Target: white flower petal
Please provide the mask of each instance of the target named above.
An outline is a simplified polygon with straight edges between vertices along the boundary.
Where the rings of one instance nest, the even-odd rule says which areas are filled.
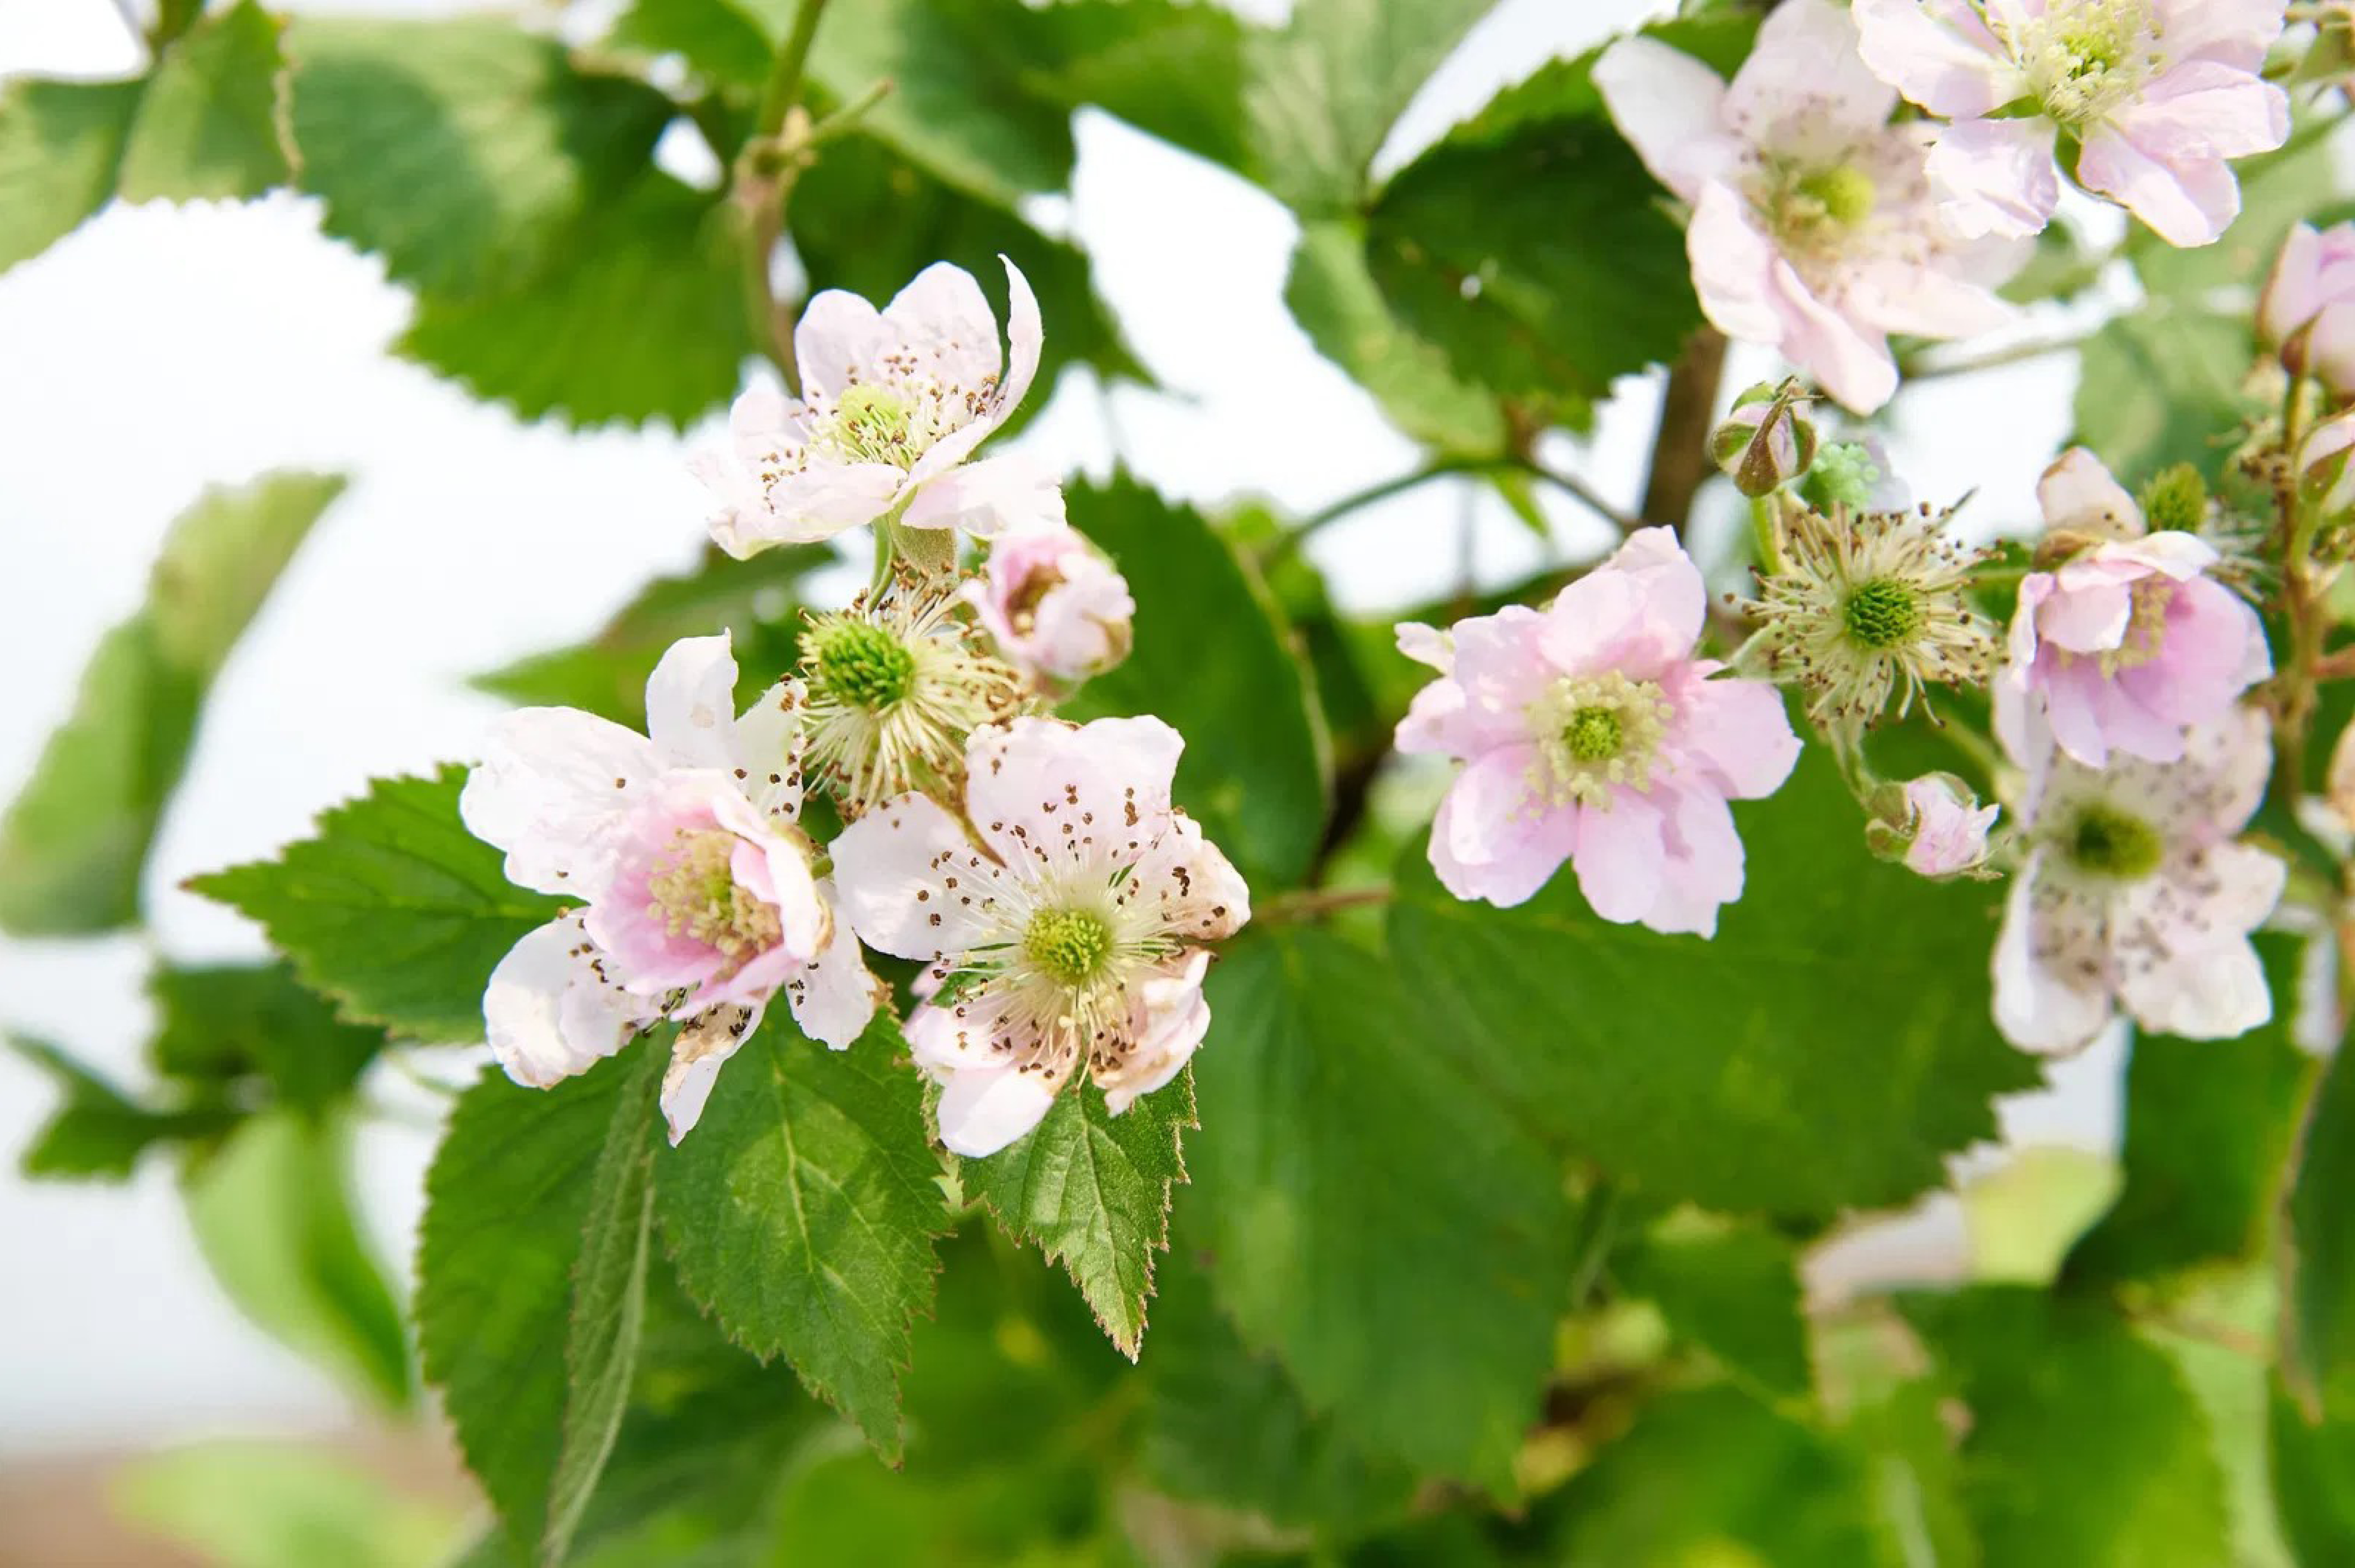
[[[578,917],[567,916],[549,922],[521,938],[493,970],[483,1000],[487,1039],[502,1068],[518,1084],[543,1088],[584,1071],[625,1044],[645,1014],[641,1003],[602,980]]]
[[[960,823],[935,802],[922,796],[906,795],[879,805],[846,828],[831,845],[839,900],[837,913],[847,915],[857,934],[871,947],[904,958],[926,960],[964,953],[986,928],[980,905],[1002,873],[970,843]]]
[[[730,768],[740,764],[734,743],[734,684],[738,674],[729,633],[680,640],[667,649],[648,679],[645,696],[649,735],[669,765],[695,768]]]
[[[460,800],[460,815],[471,832],[505,851],[507,880],[541,892],[593,899],[602,894],[612,874],[613,855],[628,809],[662,771],[659,757],[649,739],[610,721],[570,708],[537,707],[506,714],[493,725],[483,762],[472,770]]]

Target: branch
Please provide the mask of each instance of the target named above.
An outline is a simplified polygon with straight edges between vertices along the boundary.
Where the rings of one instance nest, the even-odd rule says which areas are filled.
[[[1714,468],[1709,449],[1709,437],[1727,351],[1727,340],[1715,328],[1704,326],[1688,341],[1684,353],[1670,373],[1651,457],[1650,474],[1642,507],[1643,514],[1681,534],[1687,524],[1695,494]]]
[[[1625,533],[1644,525],[1643,521],[1622,513],[1581,479],[1520,456],[1444,458],[1345,497],[1316,512],[1267,546],[1258,562],[1263,570],[1273,567],[1297,551],[1309,536],[1359,510],[1444,477],[1521,473],[1552,485]]]

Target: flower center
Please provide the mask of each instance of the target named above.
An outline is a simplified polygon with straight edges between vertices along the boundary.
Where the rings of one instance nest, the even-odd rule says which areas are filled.
[[[2081,127],[2095,120],[2142,84],[2156,62],[2158,34],[2149,0],[2079,0],[2054,6],[2018,41],[2006,37],[2026,70],[2033,90],[2049,116],[2065,126]]]
[[[2119,646],[2100,655],[2104,675],[2115,675],[2118,671],[2137,668],[2155,659],[2161,651],[2165,637],[2168,609],[2175,596],[2176,585],[2171,579],[2155,576],[2137,580],[2129,587],[2130,618]]]
[[[1053,565],[1042,565],[1028,574],[1015,588],[1007,606],[1008,622],[1018,634],[1028,635],[1036,629],[1038,612],[1047,597],[1066,580]]]
[[[1649,787],[1653,763],[1672,711],[1656,683],[1634,680],[1616,671],[1560,679],[1530,706],[1529,718],[1540,759],[1541,776],[1532,782],[1552,800],[1608,807],[1614,785],[1642,790]]]
[[[828,434],[837,450],[849,461],[883,463],[903,468],[911,466],[922,451],[912,441],[916,410],[909,397],[888,387],[861,383],[847,387],[838,397]]]
[[[1033,916],[1026,930],[1022,945],[1025,958],[1039,970],[1063,986],[1077,989],[1097,977],[1103,969],[1114,945],[1112,929],[1099,915],[1078,909],[1042,909]]]
[[[916,662],[913,652],[887,628],[864,620],[839,620],[821,628],[810,636],[814,682],[823,692],[847,705],[878,713],[905,700],[914,683]]]
[[[1908,645],[1920,634],[1925,620],[1918,594],[1910,585],[1892,577],[1876,577],[1852,588],[1842,605],[1842,619],[1848,635],[1855,643],[1876,652],[1885,652]]]
[[[778,908],[735,883],[731,863],[737,839],[726,831],[680,830],[668,852],[656,862],[647,885],[651,899],[648,913],[673,936],[683,936],[737,960],[774,945],[783,936]]]
[[[1879,194],[1874,182],[1865,171],[1852,164],[1845,164],[1812,172],[1798,179],[1796,192],[1800,202],[1811,204],[1823,218],[1842,228],[1853,228],[1871,214]]]
[[[2066,838],[2066,853],[2077,868],[2094,874],[2126,880],[2140,879],[2156,870],[2163,858],[2164,843],[2158,831],[2143,819],[2100,802],[2087,806],[2077,817]]]

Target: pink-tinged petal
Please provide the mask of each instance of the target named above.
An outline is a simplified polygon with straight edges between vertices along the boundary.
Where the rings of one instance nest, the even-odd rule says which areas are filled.
[[[2302,360],[2307,372],[2318,377],[2334,392],[2342,397],[2355,395],[2355,297],[2344,302],[2329,305],[2318,313],[2304,336]]]
[[[1614,923],[1626,924],[1642,919],[1657,900],[1667,866],[1668,853],[1662,808],[1651,799],[1623,789],[1614,791],[1609,807],[1580,807],[1572,859],[1582,894],[1599,916]]]
[[[2124,206],[2169,245],[2191,249],[2214,242],[2239,214],[2241,195],[2230,166],[2221,159],[2186,159],[2169,164],[2152,156],[2108,124],[2094,127],[2083,143],[2076,171],[2080,183]]]
[[[661,776],[661,759],[647,738],[602,718],[569,708],[543,707],[515,710],[494,723],[482,763],[473,769],[460,798],[460,816],[471,832],[506,852],[506,878],[520,886],[591,900],[601,895],[612,875],[614,857],[634,795]]]
[[[879,1005],[882,989],[864,962],[863,952],[846,920],[835,920],[816,955],[786,981],[784,989],[792,1013],[803,1033],[837,1050],[847,1049],[865,1033]],[[830,906],[837,899],[837,885],[830,877],[819,883],[820,896]]]
[[[2078,979],[2048,966],[2037,955],[2037,863],[2033,859],[2014,878],[2007,899],[2003,923],[1992,956],[1994,1019],[1999,1031],[2014,1046],[2047,1056],[2073,1054],[2088,1044],[2112,1016],[2107,989],[2097,981],[2077,984]]]
[[[649,735],[669,766],[730,769],[739,764],[735,745],[734,685],[738,674],[729,633],[680,640],[669,646],[648,679],[645,696]]]
[[[2140,507],[2095,455],[2083,447],[2073,447],[2045,471],[2037,486],[2040,503],[2047,527],[2105,534],[2116,536],[2143,534],[2145,524]]]
[[[1201,988],[1210,960],[1208,952],[1197,949],[1183,957],[1172,970],[1149,977],[1137,987],[1135,1042],[1125,1060],[1114,1071],[1096,1070],[1095,1080],[1105,1092],[1109,1114],[1122,1115],[1138,1096],[1154,1092],[1174,1079],[1203,1042],[1211,1015]]]
[[[2062,667],[2057,652],[2041,653],[2031,687],[2041,698],[2041,715],[2055,747],[2086,767],[2099,768],[2108,765],[2110,747],[2099,705],[2105,684],[2096,667],[2089,662]]]
[[[1721,114],[1726,85],[1713,70],[1688,54],[1657,39],[1639,36],[1624,38],[1604,51],[1593,67],[1592,78],[1618,129],[1660,183],[1687,201],[1695,200],[1704,184],[1732,167],[1739,154],[1738,143],[1727,132]]]
[[[1775,269],[1781,264],[1769,238],[1751,224],[1745,199],[1728,184],[1712,180],[1702,187],[1688,228],[1687,251],[1699,300],[1710,322],[1731,338],[1771,346],[1782,343],[1786,329],[1774,282]]]
[[[871,303],[860,296],[840,290],[826,290],[812,297],[794,332],[796,365],[809,397],[832,399],[855,381],[872,378],[874,367],[898,345],[898,334]]]
[[[921,366],[921,376],[937,375],[944,385],[975,394],[996,378],[1002,364],[996,318],[977,281],[963,269],[944,261],[930,264],[899,292],[881,313],[895,345]]]
[[[1726,91],[1725,122],[1752,143],[1791,153],[1833,153],[1884,126],[1897,101],[1897,90],[1875,74],[1859,52],[1857,26],[1846,6],[1828,0],[1781,0],[1762,25],[1755,46]]]
[[[1850,272],[1842,298],[1849,313],[1883,332],[1949,339],[1990,331],[2017,320],[2018,311],[1990,290],[1925,262],[1891,259],[1867,263]]]
[[[1452,675],[1454,667],[1453,643],[1447,634],[1425,624],[1410,622],[1397,624],[1393,630],[1399,652],[1407,658],[1439,671],[1444,675]]]
[[[964,952],[980,935],[977,892],[1002,874],[971,845],[958,821],[929,798],[907,794],[871,810],[846,828],[830,845],[838,893],[837,911],[866,943],[898,957],[927,960]],[[960,885],[953,891],[943,885],[947,876],[956,876]]]
[[[1177,730],[1150,715],[1097,720],[1080,727],[1054,719],[1020,717],[1007,726],[977,732],[967,745],[966,810],[976,830],[999,856],[1028,875],[1049,863],[1076,863],[1109,853],[1118,861],[1131,860],[1125,842],[1169,813],[1171,783],[1185,742]]]
[[[1933,146],[1925,168],[1942,220],[1964,238],[2032,236],[2047,227],[2059,198],[2060,185],[2054,161],[2054,130],[2050,121],[2036,118],[2013,120],[1968,120],[1947,126]]]
[[[806,689],[797,678],[778,683],[760,696],[735,720],[732,743],[738,766],[746,771],[741,786],[750,801],[775,825],[789,825],[798,821],[804,796],[802,761],[807,740],[799,715],[806,701]]]
[[[1786,780],[1801,752],[1801,743],[1791,726],[1780,690],[1768,682],[1739,679],[1711,679],[1696,683],[1678,701],[1675,737],[1677,747],[1702,766],[1720,788],[1734,798],[1755,799],[1770,795]]]
[[[2134,602],[2129,588],[2122,584],[2100,584],[2054,592],[2038,609],[2035,630],[2040,641],[2079,653],[2094,653],[2118,649],[2130,625]]]
[[[1719,910],[1740,897],[1744,883],[1745,853],[1725,799],[1710,789],[1672,786],[1655,792],[1664,809],[1663,837],[1667,856],[1662,881],[1651,907],[1640,917],[1644,926],[1664,933],[1713,937]]]
[[[781,449],[800,447],[806,439],[802,406],[772,387],[755,387],[741,394],[731,405],[729,424],[731,450],[738,457],[755,461]]]
[[[1491,753],[1471,764],[1443,800],[1432,829],[1427,853],[1441,883],[1458,899],[1482,899],[1504,908],[1524,903],[1549,881],[1572,847],[1579,808],[1546,805],[1529,795],[1528,779],[1536,761],[1534,749],[1523,747]]]
[[[1849,410],[1861,416],[1878,410],[1893,395],[1898,382],[1895,363],[1883,334],[1821,302],[1787,261],[1777,260],[1773,268],[1773,281],[1785,323],[1780,345],[1785,356],[1813,375],[1828,393]]]
[[[1442,678],[1428,683],[1412,697],[1409,711],[1394,730],[1394,744],[1401,752],[1409,755],[1440,755],[1466,758],[1494,745],[1508,743],[1516,726],[1507,719],[1471,709],[1463,685],[1451,679]]]
[[[2211,60],[2191,60],[2172,66],[2146,86],[2142,93],[2111,118],[2110,125],[2147,154],[2167,164],[2242,157],[2275,150],[2286,143],[2291,123],[2286,90],[2249,71]]]
[[[712,539],[731,556],[744,560],[779,544],[818,542],[881,516],[896,503],[907,477],[895,466],[875,463],[846,464],[813,458],[805,470],[782,474],[753,504],[734,506],[714,515],[709,526]]]
[[[1697,567],[1668,528],[1649,527],[1634,532],[1610,558],[1565,588],[1544,613],[1537,642],[1552,669],[1572,674],[1609,667],[1643,679],[1656,678],[1689,655],[1706,616],[1707,592]],[[1459,672],[1466,667],[1465,647],[1459,636]]]
[[[2261,336],[2268,344],[2279,346],[2315,317],[2327,302],[2322,287],[2324,244],[2322,234],[2303,220],[2294,226],[2283,242],[2259,299],[2258,322]]]
[[[674,1045],[672,1060],[666,1067],[658,1097],[671,1147],[677,1147],[699,1120],[720,1070],[759,1025],[762,1008],[730,1004],[712,1007],[689,1019],[681,1029]]]
[[[1969,0],[1855,0],[1853,9],[1861,57],[1875,72],[1915,103],[1935,114],[1955,120],[1977,118],[2028,92],[2028,83]]]
[[[1010,358],[1006,377],[995,404],[999,411],[993,423],[1002,421],[1005,413],[1019,404],[1033,384],[1043,353],[1043,322],[1037,296],[1024,275],[1009,258],[999,257],[1007,275],[1009,296],[1007,330]]]
[[[1050,469],[1024,454],[1011,454],[956,466],[939,472],[918,486],[899,521],[909,527],[957,529],[984,540],[1007,533],[1051,528],[1065,523],[1065,505],[1059,480]]]
[[[2083,689],[2107,751],[2168,764],[2183,758],[2185,743],[2182,726],[2167,714],[2154,710],[2134,689],[2116,680],[2101,679],[2096,669]]]
[[[1999,812],[1999,806],[1979,807],[1975,798],[1937,774],[1910,779],[1902,789],[1911,819],[1912,838],[1905,850],[1904,864],[1918,874],[1933,878],[1952,877],[1977,868],[1987,860],[1988,833]]]
[[[2229,590],[2204,578],[2179,585],[2167,609],[2160,652],[2151,662],[2120,671],[2118,683],[2145,706],[2179,726],[2211,724],[2224,717],[2243,690],[2271,673],[2261,621],[2253,609]]]
[[[1032,1131],[1052,1106],[1056,1089],[1039,1075],[1010,1067],[957,1069],[938,1075],[943,1086],[937,1111],[941,1140],[951,1151],[966,1158],[985,1158],[1005,1149]]]
[[[1540,630],[1548,618],[1528,606],[1511,605],[1492,615],[1467,619],[1452,628],[1455,656],[1455,681],[1462,687],[1471,706],[1483,715],[1511,718],[1513,733],[1520,733],[1520,712],[1550,683],[1558,673],[1540,649]]]
[[[2281,0],[2157,0],[2155,7],[2168,55],[2179,60],[2195,58],[2216,61],[2248,73],[2261,69],[2266,53],[2284,30],[2286,9]]]
[[[2215,546],[2188,532],[2169,529],[2136,538],[2103,544],[2086,564],[2097,567],[2124,567],[2113,581],[2156,574],[2184,584],[2199,578],[2221,561],[2222,556]],[[2079,563],[2062,568],[2064,585]]]
[[[536,928],[518,940],[493,970],[483,1000],[486,1038],[503,1069],[517,1084],[543,1088],[582,1072],[624,1045],[647,1012],[641,1003],[604,981],[595,967],[596,957],[577,917],[567,916]]]

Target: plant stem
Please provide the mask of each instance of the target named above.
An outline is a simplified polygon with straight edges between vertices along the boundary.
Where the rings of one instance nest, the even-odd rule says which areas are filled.
[[[747,320],[755,345],[777,366],[789,396],[799,397],[800,384],[793,342],[774,295],[772,268],[790,190],[807,154],[808,122],[799,104],[807,58],[826,0],[799,0],[787,37],[775,57],[762,99],[753,134],[739,154],[732,180],[742,228],[741,287]],[[796,122],[796,133],[788,133],[788,122]]]
[[[1394,889],[1388,885],[1319,890],[1305,890],[1279,895],[1264,902],[1253,912],[1253,923],[1262,926],[1305,923],[1345,909],[1386,906],[1394,899]]]
[[[2275,690],[2274,793],[2282,805],[2292,809],[2304,788],[2307,731],[2312,719],[2318,667],[2327,630],[2309,575],[2312,537],[2295,466],[2295,456],[2301,434],[2305,377],[2289,376],[2281,410],[2283,475],[2275,489],[2282,556],[2283,609],[2291,645]]]
[[[1360,510],[1444,477],[1508,473],[1522,473],[1552,485],[1625,533],[1643,525],[1642,521],[1621,513],[1582,480],[1519,456],[1497,457],[1452,457],[1434,460],[1421,468],[1379,482],[1327,505],[1268,545],[1258,562],[1263,571],[1275,566],[1297,551],[1309,536]]]
[[[1703,327],[1689,340],[1682,355],[1670,372],[1650,461],[1650,473],[1642,507],[1642,515],[1682,534],[1697,492],[1714,466],[1709,451],[1709,436],[1727,352],[1727,339],[1712,327]]]
[[[1906,366],[1904,376],[1906,382],[1915,382],[1963,375],[2079,350],[2088,341],[2083,334],[2062,337],[2030,340],[1973,355],[1964,355]]]
[[[773,138],[780,133],[792,109],[798,106],[805,65],[826,0],[799,0],[789,32],[773,62],[760,106],[754,134],[756,138]]]

